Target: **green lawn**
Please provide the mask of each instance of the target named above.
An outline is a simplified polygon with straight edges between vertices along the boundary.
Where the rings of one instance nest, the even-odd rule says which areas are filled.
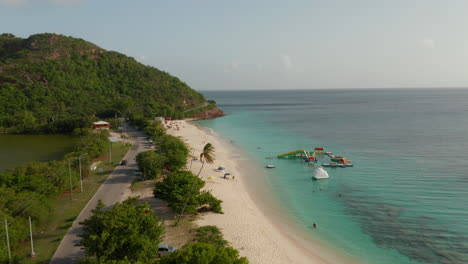
[[[63,237],[81,211],[115,167],[118,163],[128,151],[131,146],[121,143],[112,143],[112,159],[113,163],[109,165],[109,159],[107,155],[100,157],[101,163],[98,168],[104,168],[103,172],[93,172],[91,176],[83,180],[83,186],[84,192],[80,192],[79,188],[75,189],[70,200],[69,193],[59,196],[52,204],[53,209],[50,214],[48,223],[34,231],[33,238],[36,257],[30,258],[31,249],[30,245],[30,241],[25,241],[24,246],[17,250],[17,252],[21,259],[19,263],[41,263],[45,264],[49,262],[60,242]]]

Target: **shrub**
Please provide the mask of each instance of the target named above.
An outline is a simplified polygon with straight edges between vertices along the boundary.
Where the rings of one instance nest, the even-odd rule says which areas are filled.
[[[115,261],[128,259],[133,262],[140,261],[146,263],[152,263],[157,256],[158,252],[158,244],[162,241],[165,230],[161,221],[157,218],[149,207],[149,203],[138,203],[137,198],[129,198],[123,202],[115,204],[112,209],[104,210],[105,206],[100,200],[91,217],[80,223],[83,227],[82,239],[79,245],[85,248],[85,253],[88,258],[97,258],[102,261]]]
[[[205,182],[189,171],[177,171],[171,173],[161,182],[156,183],[153,193],[155,197],[167,201],[169,206],[179,213],[183,212],[186,213],[196,213],[199,208],[204,205],[209,205],[211,210],[218,213],[222,213],[221,205],[222,201],[217,199],[209,192],[200,190],[205,186]]]
[[[189,243],[184,246],[180,249],[172,253],[162,257],[159,264],[249,264],[248,260],[244,257],[239,257],[239,252],[235,249],[231,247],[221,247],[206,243]]]
[[[212,245],[221,246],[228,246],[228,242],[224,239],[222,234],[220,230],[217,226],[203,226],[196,229],[196,242],[214,244]]]

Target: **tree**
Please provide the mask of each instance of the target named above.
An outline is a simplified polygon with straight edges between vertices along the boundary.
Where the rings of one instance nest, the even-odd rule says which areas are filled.
[[[205,182],[189,171],[177,171],[171,173],[162,181],[155,184],[154,192],[153,193],[156,198],[162,199],[168,202],[168,206],[174,209],[176,212],[180,213],[186,203],[186,211],[190,213],[196,213],[200,203],[198,198],[200,194],[200,189],[204,187]],[[186,202],[188,194],[191,198]]]
[[[207,143],[204,147],[202,153],[200,153],[200,160],[202,163],[202,165],[197,175],[198,178],[204,166],[205,162],[210,163],[210,164],[214,162],[214,148],[211,143]],[[220,207],[220,203],[216,202],[219,201],[215,198],[209,193],[205,192],[203,196],[202,197],[204,198],[203,202],[215,202],[215,211],[220,212],[222,212],[221,205]],[[193,193],[192,191],[193,187],[193,182],[191,186],[191,191],[187,193],[187,194],[184,206],[182,209],[181,214],[179,215],[175,224],[176,226],[179,222],[181,217],[185,212],[186,208]],[[212,198],[216,199],[214,200],[210,198]]]
[[[235,249],[231,247],[216,246],[216,245],[205,243],[188,243],[180,249],[170,254],[163,256],[160,261],[160,264],[249,264],[248,260],[244,257],[239,257],[239,252]]]
[[[165,163],[167,161],[166,157],[163,156],[158,154],[154,151],[152,150],[147,150],[149,151],[141,152],[139,153],[136,158],[137,163],[143,174],[146,179],[153,179],[157,177],[157,175],[161,173]]]
[[[168,202],[168,206],[172,208],[179,213],[196,213],[201,206],[205,205],[209,205],[214,212],[222,213],[221,205],[222,201],[217,199],[210,193],[206,191],[201,191],[205,184],[204,181],[189,171],[177,171],[171,173],[161,182],[156,183],[153,193],[156,198],[162,199]]]
[[[177,170],[181,168],[186,165],[189,152],[189,150],[184,142],[180,138],[169,135],[163,135],[157,143],[157,151],[163,155],[167,158],[166,165],[173,171]]]
[[[157,256],[158,252],[158,244],[162,241],[164,234],[164,227],[161,221],[157,218],[149,207],[148,203],[139,203],[137,198],[130,198],[121,203],[116,203],[112,209],[108,210],[104,210],[105,205],[100,201],[97,206],[93,211],[93,215],[81,223],[84,230],[79,245],[85,248],[85,253],[87,258],[97,258],[103,261],[115,261],[128,259],[133,262],[140,261],[146,263],[152,263]]]
[[[157,122],[153,122],[147,126],[145,128],[145,132],[152,137],[152,139],[156,142],[158,142],[165,134],[165,130],[164,128],[159,121]]]
[[[214,147],[211,143],[207,143],[204,147],[202,153],[200,153],[200,160],[202,163],[202,165],[197,175],[198,176],[199,176],[204,166],[205,162],[211,164],[213,163],[215,159],[214,152],[215,151]]]

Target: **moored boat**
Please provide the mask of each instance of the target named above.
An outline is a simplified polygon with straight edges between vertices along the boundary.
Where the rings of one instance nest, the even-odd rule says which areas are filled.
[[[317,168],[314,172],[314,174],[312,178],[316,180],[322,179],[326,179],[330,177],[329,176],[327,172],[322,168],[321,167]]]
[[[264,167],[268,168],[274,168],[277,166],[270,164],[269,164]]]

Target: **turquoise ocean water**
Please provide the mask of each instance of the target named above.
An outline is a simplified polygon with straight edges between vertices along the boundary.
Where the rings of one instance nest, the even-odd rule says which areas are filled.
[[[210,128],[230,139],[253,157],[260,168],[267,164],[275,164],[277,168],[265,171],[264,177],[278,201],[298,224],[309,231],[309,236],[326,241],[335,248],[372,263],[468,263],[468,90],[442,89],[390,89],[386,90],[321,90],[299,91],[217,91],[203,92],[207,98],[215,100],[228,116],[214,120],[200,121],[200,125]],[[355,166],[351,168],[326,168],[330,176],[327,180],[315,181],[311,179],[313,167],[300,160],[281,160],[264,158],[299,149],[313,150],[316,146],[322,146],[336,154],[344,156],[351,160]],[[316,222],[320,232],[310,227]]]

